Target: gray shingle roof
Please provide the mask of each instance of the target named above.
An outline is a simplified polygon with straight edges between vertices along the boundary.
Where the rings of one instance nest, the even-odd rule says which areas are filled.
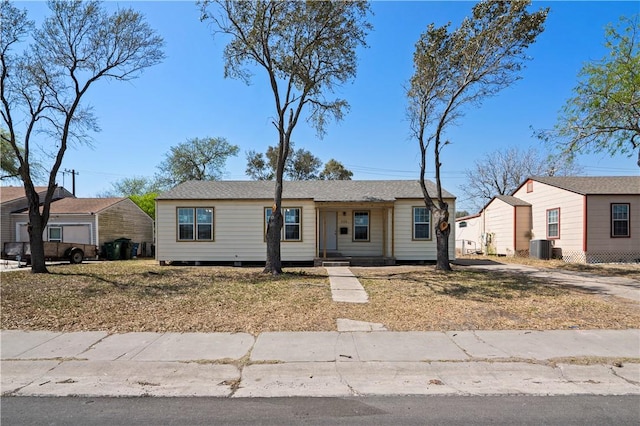
[[[620,176],[558,177],[531,177],[532,180],[584,195],[595,195],[599,194],[603,195],[624,194],[640,194],[640,176]]]
[[[513,196],[501,195],[494,197],[512,206],[531,206],[531,204],[525,201]]]
[[[283,199],[312,199],[318,202],[377,202],[392,201],[405,198],[422,198],[422,192],[418,181],[400,180],[386,180],[382,181],[368,180],[338,180],[318,181],[287,181],[283,183]],[[270,200],[274,198],[275,183],[271,181],[190,181],[179,185],[157,197],[158,200],[200,199],[205,200],[259,199]],[[427,181],[427,189],[432,197],[436,196],[436,187],[434,183]],[[443,189],[443,198],[455,198],[452,194]]]

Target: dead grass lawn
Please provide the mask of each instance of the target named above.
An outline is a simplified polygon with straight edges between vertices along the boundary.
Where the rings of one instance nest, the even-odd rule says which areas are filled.
[[[150,331],[203,332],[246,332],[254,334],[267,331],[336,331],[336,319],[341,318],[382,323],[389,329],[398,331],[421,330],[607,328],[615,329],[640,328],[640,304],[620,299],[593,294],[574,288],[555,286],[526,276],[458,268],[451,274],[436,273],[431,266],[411,266],[376,268],[352,268],[370,295],[370,303],[360,305],[333,302],[325,268],[289,268],[280,278],[263,275],[260,268],[158,266],[154,261],[139,260],[50,267],[49,275],[35,275],[25,271],[5,272],[0,275],[0,328],[9,329],[70,331],[101,330],[112,332]]]

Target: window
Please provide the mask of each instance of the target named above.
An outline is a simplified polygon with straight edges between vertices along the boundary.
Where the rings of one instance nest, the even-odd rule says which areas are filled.
[[[58,226],[50,226],[52,227],[48,227],[48,241],[53,242],[62,242],[62,227]]]
[[[178,241],[213,241],[214,208],[177,208],[178,220]]]
[[[301,208],[283,208],[284,224],[284,228],[281,237],[283,241],[301,241]],[[265,208],[265,238],[266,236],[266,231],[272,212],[272,208]]]
[[[413,207],[413,240],[426,240],[431,238],[430,231],[430,211],[425,207]]]
[[[462,228],[463,228],[467,227],[467,222],[465,221],[463,221],[459,223],[459,227]]]
[[[559,226],[560,216],[560,208],[555,209],[547,210],[547,239],[556,239],[560,237],[560,230]]]
[[[353,233],[353,237],[354,241],[369,241],[369,212],[365,211],[356,211],[354,214],[353,228],[354,227]]]
[[[528,180],[526,186],[526,192],[529,193],[533,192],[533,182],[532,180]]]
[[[611,237],[630,237],[629,220],[629,216],[630,204],[611,204]]]

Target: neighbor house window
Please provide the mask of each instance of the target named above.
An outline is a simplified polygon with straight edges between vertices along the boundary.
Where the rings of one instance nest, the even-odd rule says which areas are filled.
[[[369,241],[369,212],[365,211],[354,211],[353,232],[353,237],[354,241]]]
[[[560,237],[560,208],[555,209],[547,210],[547,239],[556,239]]]
[[[284,220],[284,228],[281,237],[283,241],[301,241],[301,208],[284,208],[282,209]],[[265,208],[265,239],[266,237],[266,231],[272,212],[272,208]]]
[[[427,240],[431,238],[430,231],[430,218],[431,220],[430,210],[425,207],[413,207],[413,240]]]
[[[178,241],[213,241],[214,208],[177,208],[178,220]]]
[[[533,192],[533,181],[531,180],[529,180],[526,185],[526,192],[528,193]]]
[[[630,204],[626,203],[627,204],[611,204],[611,237],[630,237],[629,216]]]
[[[48,227],[48,241],[53,242],[62,242],[62,227],[56,226],[51,226],[53,227]]]

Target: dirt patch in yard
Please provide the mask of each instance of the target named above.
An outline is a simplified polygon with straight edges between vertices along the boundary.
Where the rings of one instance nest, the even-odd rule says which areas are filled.
[[[290,268],[278,278],[263,274],[260,268],[161,266],[152,261],[139,260],[50,267],[51,275],[32,274],[26,271],[4,272],[0,277],[0,328],[6,329],[71,331],[98,330],[113,332],[149,331],[204,332],[248,332],[254,334],[267,331],[333,331],[339,318],[381,323],[391,330],[543,329],[592,328],[640,328],[640,304],[612,297],[607,297],[574,288],[555,285],[523,275],[455,267],[455,272],[447,274],[435,272],[432,266],[407,266],[376,268],[352,268],[369,294],[370,302],[366,304],[333,303],[325,268]]]

